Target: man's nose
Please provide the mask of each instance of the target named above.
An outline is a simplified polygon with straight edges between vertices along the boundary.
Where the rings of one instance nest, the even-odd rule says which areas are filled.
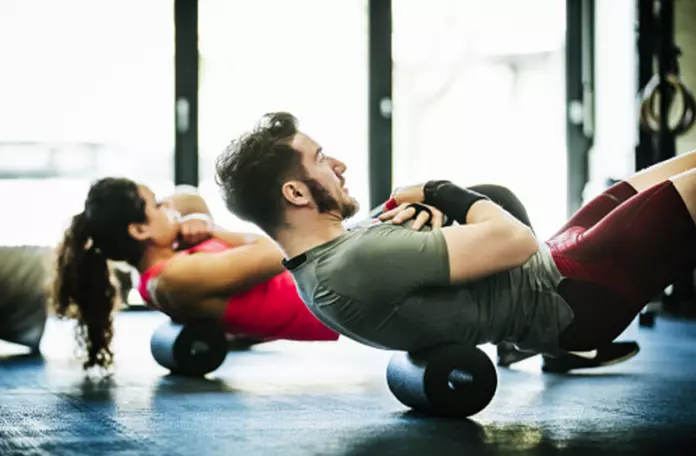
[[[335,173],[341,175],[346,172],[347,168],[347,165],[343,162],[337,159],[332,157],[332,167]]]

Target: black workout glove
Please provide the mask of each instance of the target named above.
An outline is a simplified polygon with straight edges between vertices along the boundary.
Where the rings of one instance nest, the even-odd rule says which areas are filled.
[[[427,182],[424,186],[424,203],[435,207],[461,224],[466,224],[466,217],[472,205],[480,200],[490,200],[489,198],[477,192],[459,187],[449,181],[441,180],[434,180]]]
[[[414,203],[407,206],[407,208],[414,208],[415,212],[412,218],[415,220],[421,212],[427,212],[429,215],[429,221],[426,223],[432,225],[433,213],[428,207],[423,204]],[[448,216],[443,211],[443,219],[442,226],[444,227],[453,225],[454,220]]]

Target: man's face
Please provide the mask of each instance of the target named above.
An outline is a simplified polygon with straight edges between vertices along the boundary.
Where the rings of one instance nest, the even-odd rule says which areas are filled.
[[[347,168],[346,164],[339,160],[325,155],[320,145],[303,133],[297,133],[290,143],[291,147],[300,153],[302,157],[302,163],[308,178],[303,181],[310,191],[313,200],[317,207],[318,212],[323,213],[332,212],[344,219],[350,218],[358,212],[359,206],[357,200],[349,195],[349,191],[346,185],[344,174]]]

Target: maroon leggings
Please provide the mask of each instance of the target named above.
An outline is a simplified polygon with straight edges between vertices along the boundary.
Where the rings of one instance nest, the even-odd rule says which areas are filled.
[[[621,181],[580,209],[557,234],[547,241],[557,265],[564,278],[559,287],[559,292],[572,308],[576,317],[560,335],[560,347],[565,350],[583,351],[605,346],[621,334],[645,305],[669,285],[696,267],[696,227],[682,199],[671,181],[666,181],[638,193],[629,183]]]

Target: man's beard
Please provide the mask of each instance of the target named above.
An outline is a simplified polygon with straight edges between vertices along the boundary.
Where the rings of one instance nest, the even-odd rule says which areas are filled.
[[[319,182],[314,179],[305,179],[303,181],[308,187],[317,207],[318,213],[336,212],[340,214],[342,220],[348,219],[355,215],[359,210],[359,203],[353,198],[347,198],[343,201],[339,201],[330,194]]]

